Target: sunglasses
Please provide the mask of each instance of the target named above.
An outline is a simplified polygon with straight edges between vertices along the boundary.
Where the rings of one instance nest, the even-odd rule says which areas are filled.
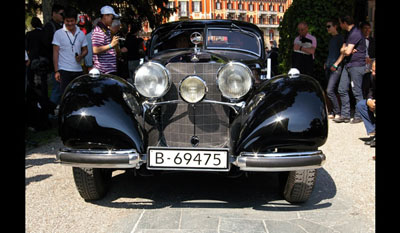
[[[328,29],[333,25],[326,25],[326,28]]]

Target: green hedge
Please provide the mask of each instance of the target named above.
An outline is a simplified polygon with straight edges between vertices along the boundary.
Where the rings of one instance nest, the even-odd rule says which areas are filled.
[[[279,45],[279,73],[286,73],[291,67],[291,58],[293,47],[293,41],[298,35],[297,28],[297,24],[302,21],[307,22],[310,34],[316,37],[317,41],[317,48],[315,53],[314,72],[314,78],[319,79],[324,77],[323,65],[328,55],[328,46],[331,35],[328,34],[326,28],[326,22],[330,19],[337,18],[342,15],[354,15],[355,0],[294,0],[291,6],[287,10],[284,15],[283,20],[280,24],[279,29],[280,38]]]

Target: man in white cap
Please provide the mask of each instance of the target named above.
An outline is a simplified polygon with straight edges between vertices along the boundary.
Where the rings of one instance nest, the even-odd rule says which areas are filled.
[[[101,19],[93,31],[92,35],[93,57],[93,62],[94,68],[99,69],[101,73],[112,74],[117,74],[117,64],[115,46],[117,46],[119,37],[117,36],[111,37],[111,33],[108,27],[110,27],[114,18],[118,18],[119,17],[111,6],[103,6],[100,11],[101,13]]]

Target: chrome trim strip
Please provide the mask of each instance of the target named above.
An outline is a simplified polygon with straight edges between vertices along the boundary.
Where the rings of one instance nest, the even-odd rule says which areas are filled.
[[[145,161],[136,150],[132,149],[124,150],[101,150],[79,149],[62,148],[57,152],[56,157],[56,161],[63,165],[78,167],[103,168],[139,168]]]
[[[236,114],[242,109],[245,107],[246,102],[244,101],[238,102],[236,103],[224,102],[212,100],[203,99],[203,100],[195,104],[208,103],[213,104],[217,104],[224,105],[230,107],[234,110]],[[151,114],[155,108],[156,107],[159,105],[170,104],[175,104],[184,103],[188,104],[188,103],[182,100],[174,100],[157,102],[147,101],[147,100],[142,103],[142,104],[145,112],[150,109]]]
[[[272,153],[260,153],[244,152],[240,153],[232,163],[237,166],[241,169],[239,170],[248,171],[290,171],[299,170],[316,169],[322,167],[326,160],[326,156],[320,151],[312,151],[308,152],[294,152]]]

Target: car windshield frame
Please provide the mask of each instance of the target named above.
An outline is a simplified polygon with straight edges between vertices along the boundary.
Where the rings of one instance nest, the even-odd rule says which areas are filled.
[[[161,35],[157,34],[152,40],[151,45],[150,56],[152,57],[169,52],[183,50],[193,49],[194,44],[186,48],[177,48],[179,47],[158,51],[155,47],[160,44],[165,42],[159,42],[160,37],[164,39],[170,38],[171,35],[184,33],[186,31],[196,31],[200,32],[203,36],[203,42],[199,44],[199,48],[211,50],[230,50],[244,52],[252,54],[261,57],[262,55],[262,50],[261,46],[262,44],[261,37],[255,33],[245,29],[236,27],[215,27],[195,28],[197,27],[191,28],[183,28],[177,27],[169,31],[167,35]],[[220,47],[210,46],[208,38],[211,31],[215,31],[216,30],[230,32],[241,33],[248,36],[253,37],[256,42],[257,46],[257,51],[253,51],[249,49],[243,48],[224,47]]]

